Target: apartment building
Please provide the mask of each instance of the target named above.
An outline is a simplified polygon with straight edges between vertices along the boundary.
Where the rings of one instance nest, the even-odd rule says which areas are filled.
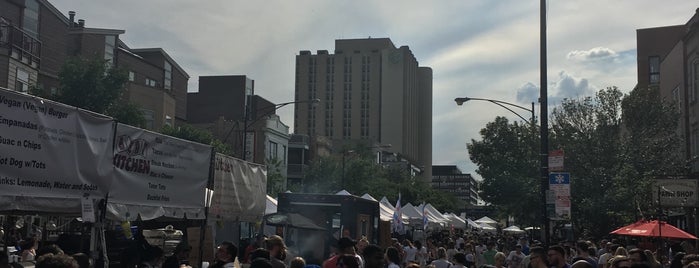
[[[428,181],[431,173],[432,149],[432,70],[428,67],[420,67],[417,60],[408,46],[396,47],[389,38],[370,38],[366,39],[343,39],[335,41],[335,49],[333,55],[326,50],[319,50],[314,54],[307,50],[300,51],[296,58],[295,100],[320,99],[320,105],[295,105],[294,133],[308,135],[312,141],[321,136],[330,139],[334,153],[340,153],[348,146],[354,146],[358,144],[381,145],[391,145],[391,151],[399,154],[419,169],[420,176]]]
[[[456,165],[436,165],[432,167],[432,176],[431,185],[433,189],[444,192],[451,193],[464,203],[465,206],[473,206],[477,205],[478,197],[478,185],[475,179],[468,173],[464,174]]]
[[[166,125],[174,125],[176,121],[186,121],[186,105],[188,74],[162,48],[129,48],[118,36],[125,34],[125,30],[87,27],[85,19],[76,19],[76,12],[70,11],[67,17],[46,0],[0,0],[0,86],[28,93],[31,86],[40,86],[53,92],[57,92],[59,85],[58,75],[66,60],[72,57],[95,57],[103,59],[112,66],[129,70],[129,81],[126,86],[127,91],[124,97],[140,106],[146,118],[148,129],[157,130]]]
[[[682,25],[676,25],[642,29],[637,29],[637,48],[638,88],[655,87],[660,89],[661,99],[674,102],[681,116],[678,128],[679,135],[683,137],[684,142],[681,154],[686,159],[690,174],[696,176],[699,172],[699,104],[696,99],[699,92],[699,8],[688,22]]]

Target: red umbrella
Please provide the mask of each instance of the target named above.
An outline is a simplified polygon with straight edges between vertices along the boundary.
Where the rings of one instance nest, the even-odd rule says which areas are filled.
[[[698,239],[694,235],[690,234],[663,221],[659,223],[657,220],[647,221],[642,220],[627,226],[622,227],[610,233],[611,234],[634,236],[657,237],[669,238],[688,239]]]

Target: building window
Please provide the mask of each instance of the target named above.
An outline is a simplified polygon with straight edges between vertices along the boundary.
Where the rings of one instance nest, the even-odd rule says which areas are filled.
[[[660,79],[660,58],[657,56],[653,56],[649,57],[649,78],[650,84],[658,84]]]
[[[165,117],[164,125],[172,127],[173,125],[173,121],[171,116],[167,115]]]
[[[145,79],[145,84],[148,86],[155,87],[157,86],[157,82],[155,80],[148,78]]]
[[[39,17],[39,4],[37,0],[24,0],[25,6],[23,13],[23,23],[22,27],[25,32],[38,39]]]
[[[135,81],[135,73],[133,71],[129,71],[128,76],[129,81],[131,82]]]
[[[23,70],[23,69],[18,68],[17,67],[16,72],[15,90],[21,92],[28,92],[29,90],[29,73]]]
[[[107,35],[106,37],[105,35],[105,50],[104,59],[105,59],[107,63],[107,67],[111,67],[114,66],[114,52],[116,45],[116,36],[111,35]]]
[[[674,104],[675,104],[677,108],[679,113],[682,113],[682,106],[680,88],[678,85],[675,89],[673,89],[672,93]]]
[[[145,125],[146,129],[154,129],[154,115],[155,115],[154,111],[142,108],[141,111],[145,120]]]
[[[268,144],[267,152],[268,154],[267,158],[270,160],[273,160],[278,159],[278,145],[277,143],[273,141],[269,141]]]
[[[172,86],[172,65],[167,61],[165,61],[164,64],[164,88],[167,90],[171,90]]]

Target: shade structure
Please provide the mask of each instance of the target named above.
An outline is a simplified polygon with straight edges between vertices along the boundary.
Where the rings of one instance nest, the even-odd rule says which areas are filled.
[[[525,231],[520,229],[519,227],[513,225],[503,229],[503,232],[508,232],[518,234],[525,233]]]
[[[653,221],[640,221],[620,228],[611,232],[611,234],[634,236],[656,237],[686,239],[698,239],[694,235],[690,234],[663,221],[651,220]]]
[[[494,224],[498,223],[494,220],[486,216],[483,217],[477,220],[475,220],[476,223],[481,224]]]

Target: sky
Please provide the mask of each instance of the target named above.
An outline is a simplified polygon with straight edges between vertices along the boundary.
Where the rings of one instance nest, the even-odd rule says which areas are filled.
[[[76,19],[85,19],[87,27],[126,30],[119,38],[132,48],[162,47],[190,76],[189,91],[197,91],[199,75],[246,75],[255,80],[255,93],[275,103],[294,101],[295,56],[302,50],[334,50],[335,39],[374,38],[390,38],[396,46],[409,46],[421,66],[431,67],[433,71],[433,165],[457,165],[465,173],[470,173],[478,179],[477,166],[470,161],[466,145],[473,139],[480,140],[479,131],[497,116],[505,116],[512,120],[520,120],[517,116],[491,103],[474,101],[457,107],[453,99],[457,97],[473,97],[501,100],[528,107],[535,101],[537,118],[540,77],[539,52],[540,2],[532,0],[442,0],[436,1],[396,0],[274,0],[260,1],[214,0],[201,1],[187,0],[48,0],[66,16],[69,10],[77,11]],[[636,29],[684,24],[696,13],[698,2],[683,0],[565,0],[547,2],[547,63],[549,111],[565,98],[579,98],[592,95],[600,89],[615,86],[628,93],[636,84]],[[287,106],[277,111],[283,122],[293,128],[293,107]],[[519,110],[526,119],[531,112]]]

